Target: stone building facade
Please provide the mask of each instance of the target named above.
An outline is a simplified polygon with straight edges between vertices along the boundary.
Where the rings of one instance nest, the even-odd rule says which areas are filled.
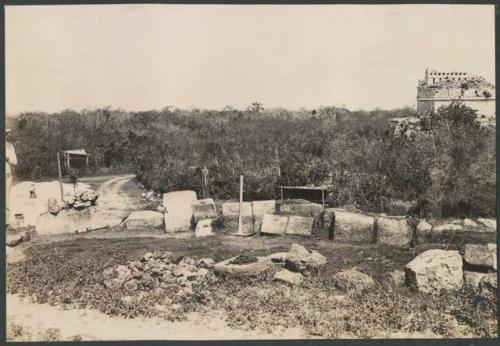
[[[426,69],[424,79],[419,81],[417,91],[417,111],[423,113],[431,111],[435,111],[441,107],[448,105],[454,101],[459,101],[472,108],[477,110],[478,115],[482,118],[494,119],[496,112],[495,101],[495,86],[484,79],[483,77],[472,75],[466,72],[446,72]]]

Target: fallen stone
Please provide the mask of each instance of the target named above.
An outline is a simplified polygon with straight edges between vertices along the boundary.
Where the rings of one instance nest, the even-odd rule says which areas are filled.
[[[163,204],[166,209],[164,220],[165,222],[165,229],[167,233],[186,231],[191,228],[191,222],[193,215],[193,211],[191,205],[197,201],[196,192],[187,190],[185,191],[176,191],[163,194]]]
[[[57,215],[61,209],[58,202],[56,198],[52,197],[48,199],[48,212],[53,215]]]
[[[333,275],[332,279],[336,286],[340,289],[346,291],[353,290],[359,292],[373,288],[375,284],[374,280],[370,276],[359,271],[355,269],[348,269],[337,273]]]
[[[206,199],[199,200],[193,203],[192,206],[194,222],[197,223],[201,220],[210,219],[216,219],[217,215],[215,203],[213,199],[210,198]]]
[[[425,220],[422,220],[418,223],[417,228],[417,233],[424,236],[430,234],[432,230],[432,225]]]
[[[206,219],[204,220],[199,220],[196,226],[195,232],[195,236],[198,237],[203,237],[215,235],[212,225],[215,220],[213,219]]]
[[[464,253],[463,257],[465,262],[470,265],[479,267],[486,270],[490,269],[497,270],[497,247],[495,243],[490,243],[488,244],[466,244],[464,248]]]
[[[286,228],[286,234],[297,235],[311,235],[314,221],[313,217],[309,217],[301,216],[289,215],[288,222]]]
[[[318,252],[314,250],[310,251],[304,247],[298,244],[292,244],[285,261],[285,267],[293,271],[304,272],[318,272],[322,270],[326,264],[326,258]]]
[[[162,213],[163,215],[166,211],[166,208],[162,205],[158,205],[156,208],[156,211]]]
[[[8,264],[12,264],[20,262],[24,260],[25,259],[25,255],[23,254],[21,250],[6,246],[6,263]]]
[[[321,204],[313,203],[308,201],[302,200],[285,200],[280,204],[279,213],[283,215],[293,215],[313,217],[314,219],[314,223],[318,226],[322,224],[323,208]]]
[[[264,214],[276,214],[276,200],[266,200],[264,201],[255,201],[251,202],[252,204],[253,219],[254,225],[254,230],[257,232],[261,230],[262,222]]]
[[[97,200],[98,196],[98,194],[92,190],[87,190],[83,192],[80,197],[81,201],[88,202],[86,201],[91,202],[91,204]]]
[[[479,290],[483,293],[490,292],[496,294],[498,294],[497,278],[497,274],[495,273],[491,273],[486,275],[486,276],[482,278],[479,284]]]
[[[275,273],[274,278],[275,280],[287,283],[288,284],[295,286],[301,284],[304,278],[302,274],[300,273],[295,273],[285,269]]]
[[[463,226],[466,228],[476,228],[478,226],[477,223],[470,219],[467,218],[463,220]]]
[[[478,220],[477,221],[484,226],[488,228],[496,230],[497,228],[497,224],[496,219],[490,218],[478,218]]]
[[[79,210],[70,209],[66,210],[63,210],[56,216],[49,213],[43,214],[38,217],[35,229],[38,234],[52,234],[75,233],[87,231],[87,226],[91,220],[91,215],[89,209],[79,211]]]
[[[336,210],[334,213],[335,219],[334,239],[345,241],[356,242],[373,243],[375,240],[375,235],[374,228],[375,220],[373,217],[358,213]]]
[[[240,207],[238,202],[227,202],[222,204],[222,215],[224,219],[224,223],[225,227],[231,232],[235,232],[238,230],[239,210]],[[242,219],[242,235],[250,235],[254,234],[253,214],[252,209],[252,202],[243,202],[241,207]]]
[[[461,231],[464,229],[463,225],[459,224],[447,223],[448,224],[443,224],[438,226],[434,226],[432,229],[432,232],[435,233],[450,232]]]
[[[473,287],[478,288],[481,281],[483,277],[487,276],[489,274],[483,273],[467,271],[464,271],[464,285],[470,286]]]
[[[128,229],[158,229],[163,227],[164,218],[164,214],[154,211],[134,211],[127,218],[124,223]]]
[[[376,227],[377,231],[376,238],[377,242],[383,244],[397,246],[408,246],[412,239],[412,231],[411,227],[408,222],[405,218],[399,218],[381,217],[376,219]]]
[[[278,215],[264,214],[261,229],[261,233],[279,235],[285,234],[289,217],[287,216]]]
[[[271,268],[273,268],[274,264],[269,258],[263,257],[257,257],[257,261],[252,263],[236,264],[229,263],[231,262],[237,261],[239,256],[234,257],[226,260],[215,264],[214,268],[214,272],[219,275],[224,276],[249,277],[253,277],[258,275]]]
[[[443,289],[459,289],[463,284],[463,279],[462,258],[458,251],[434,249],[426,251],[416,257],[405,266],[406,281],[409,286],[416,290],[426,293],[436,293]]]

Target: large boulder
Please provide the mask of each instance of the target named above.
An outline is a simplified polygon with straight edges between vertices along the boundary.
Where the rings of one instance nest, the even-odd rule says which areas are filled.
[[[195,231],[195,236],[198,237],[204,237],[208,236],[215,235],[213,228],[213,225],[214,219],[204,219],[206,220],[201,220],[197,223]]]
[[[285,262],[285,267],[293,271],[304,272],[318,272],[324,269],[326,262],[326,257],[322,255],[318,252],[314,250],[310,251],[304,247],[298,244],[292,244],[291,248],[286,257]]]
[[[285,215],[289,215],[308,216],[314,218],[314,223],[318,226],[322,224],[323,216],[323,208],[321,204],[314,203],[304,200],[286,200],[281,202],[279,210],[280,214]]]
[[[163,194],[163,204],[166,209],[164,220],[165,224],[165,229],[167,233],[186,231],[190,229],[193,215],[192,205],[197,201],[197,197],[194,191],[187,190],[183,191],[176,191]]]
[[[263,201],[255,201],[251,202],[252,204],[252,208],[254,228],[256,232],[260,231],[262,224],[264,214],[276,214],[276,200],[265,200]]]
[[[237,231],[238,227],[240,206],[239,202],[227,202],[222,204],[222,215],[224,219],[225,227],[226,228],[233,232]],[[253,217],[252,206],[252,202],[242,202],[241,206],[242,222],[242,234],[250,235],[254,233]]]
[[[356,242],[373,243],[375,240],[375,233],[374,229],[375,221],[373,217],[358,213],[355,213],[342,210],[335,210],[334,215],[335,219],[334,230],[334,239],[345,241]]]
[[[290,215],[288,218],[288,223],[286,227],[286,234],[297,235],[311,235],[313,227],[313,223],[314,221],[313,217],[301,216]]]
[[[432,229],[432,225],[425,220],[422,220],[418,223],[417,228],[417,234],[420,236],[425,236],[431,233]]]
[[[491,243],[487,244],[466,244],[464,248],[464,253],[463,257],[466,264],[487,270],[497,270],[497,247],[495,243]]]
[[[196,223],[201,220],[210,219],[216,219],[217,215],[215,203],[212,198],[203,199],[199,200],[192,204],[193,216],[195,224]]]
[[[164,220],[164,216],[162,213],[154,211],[133,211],[129,216],[124,223],[128,229],[155,229],[163,227]]]
[[[289,217],[287,216],[277,215],[265,214],[263,218],[261,229],[261,233],[279,235],[285,234],[288,222]]]
[[[355,269],[348,269],[337,273],[333,275],[332,279],[336,286],[341,289],[347,291],[352,290],[359,292],[373,288],[375,284],[374,280],[370,276],[359,271]]]
[[[303,281],[304,277],[301,273],[297,273],[289,271],[289,270],[284,269],[275,273],[274,278],[277,281],[283,282],[289,284],[293,286],[300,285]]]
[[[426,251],[416,257],[410,262],[405,267],[406,283],[411,287],[416,290],[427,293],[436,293],[443,289],[459,289],[463,284],[463,277],[462,258],[458,251],[452,250],[447,251],[445,250],[436,249]]]
[[[487,292],[492,292],[490,293],[498,294],[497,278],[497,274],[495,273],[490,273],[483,277],[479,283],[479,288],[482,293]]]
[[[411,241],[413,232],[410,224],[407,219],[403,218],[380,217],[376,219],[377,238],[377,242],[382,244],[398,246],[407,246]]]

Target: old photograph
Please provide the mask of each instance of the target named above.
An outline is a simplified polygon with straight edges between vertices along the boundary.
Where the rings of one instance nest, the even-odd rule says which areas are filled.
[[[223,340],[336,339],[489,339],[498,337],[497,300],[495,5],[305,5],[82,4],[78,5],[5,5],[5,133],[5,235],[6,341]]]

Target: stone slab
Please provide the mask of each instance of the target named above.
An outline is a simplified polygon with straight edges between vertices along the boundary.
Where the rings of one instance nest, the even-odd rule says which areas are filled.
[[[375,240],[375,234],[374,230],[375,220],[373,217],[359,213],[347,212],[349,211],[335,210],[335,222],[334,239],[339,240],[353,242],[373,243]]]
[[[278,215],[268,214],[264,214],[262,223],[261,232],[266,234],[270,234],[281,235],[285,234],[289,216]]]
[[[311,235],[312,232],[314,219],[311,217],[300,216],[290,215],[288,219],[288,223],[286,227],[286,234],[297,235]]]
[[[129,216],[124,223],[128,229],[155,229],[163,227],[164,220],[164,216],[162,213],[154,211],[133,211]]]
[[[197,224],[200,220],[211,219],[217,219],[217,213],[215,203],[212,198],[203,199],[199,200],[192,204],[193,215],[194,221]]]
[[[266,200],[264,201],[253,201],[252,204],[253,219],[254,225],[254,229],[256,232],[260,231],[262,225],[262,221],[264,214],[275,214],[276,210],[276,200]]]
[[[376,219],[376,230],[377,228],[376,240],[378,243],[395,246],[405,246],[409,245],[412,239],[412,229],[409,223],[406,218],[400,218],[380,217]]]

